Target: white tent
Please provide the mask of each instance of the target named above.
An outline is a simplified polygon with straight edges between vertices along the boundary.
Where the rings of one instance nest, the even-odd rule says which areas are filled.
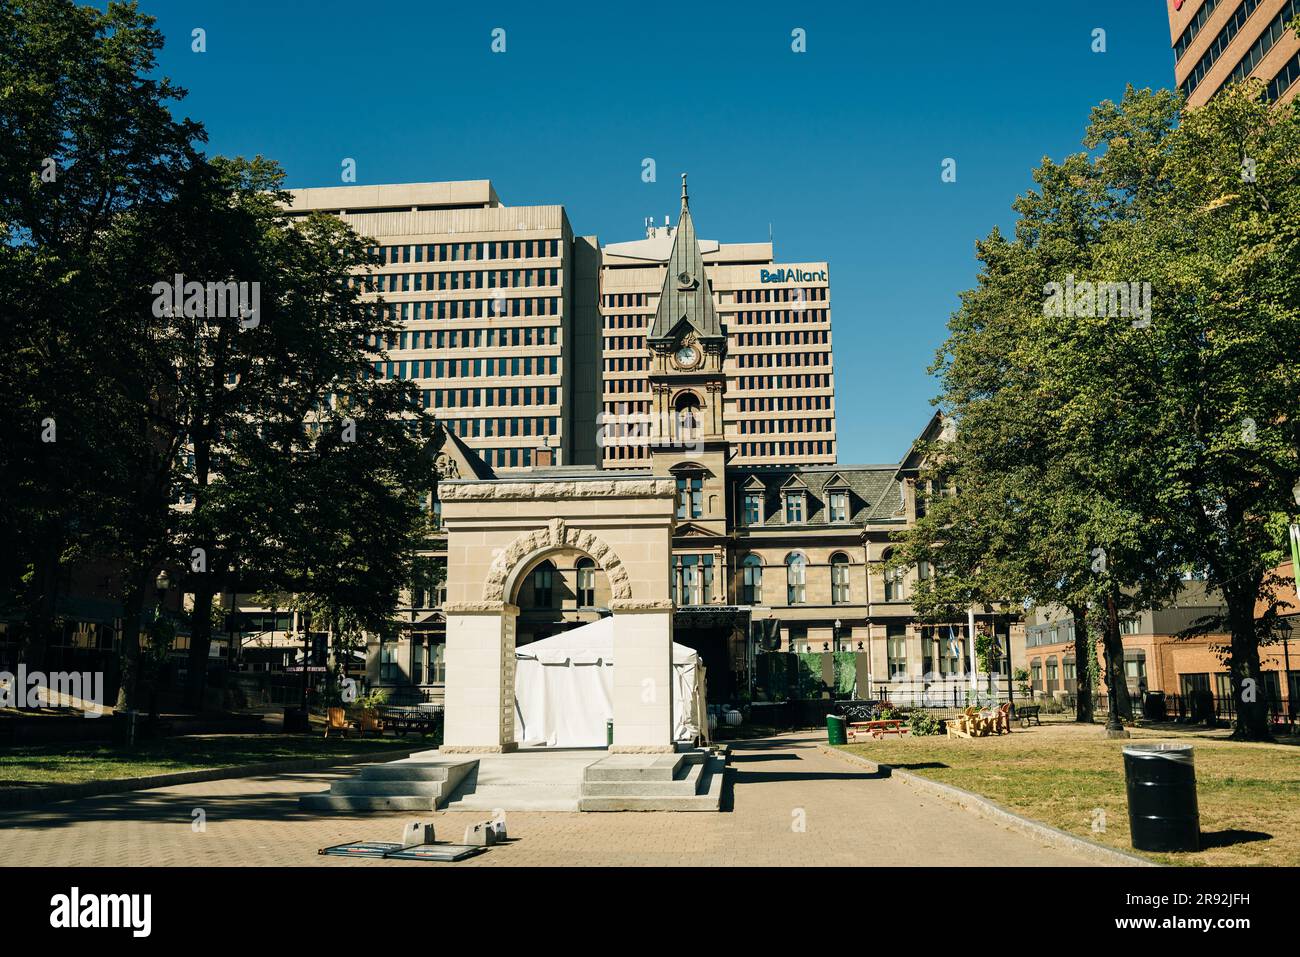
[[[517,648],[516,655],[515,701],[515,740],[522,744],[556,747],[602,747],[606,745],[606,721],[613,717],[614,618],[608,617]],[[675,740],[693,740],[701,731],[705,709],[705,670],[695,650],[673,643],[673,719]]]

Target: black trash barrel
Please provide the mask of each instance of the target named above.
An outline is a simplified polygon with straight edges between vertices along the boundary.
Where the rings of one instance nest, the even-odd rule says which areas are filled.
[[[1146,693],[1143,705],[1144,716],[1147,720],[1156,721],[1165,721],[1167,714],[1165,693],[1161,691],[1150,691]]]
[[[1199,817],[1192,746],[1177,744],[1134,744],[1123,748],[1132,847],[1140,850],[1166,852],[1199,850]]]

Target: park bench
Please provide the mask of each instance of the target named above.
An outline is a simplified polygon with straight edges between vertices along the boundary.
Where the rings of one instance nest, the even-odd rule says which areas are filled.
[[[1040,714],[1041,706],[1018,706],[1015,710],[1015,716],[1021,723],[1022,727],[1028,727],[1031,720],[1036,724],[1041,726]]]

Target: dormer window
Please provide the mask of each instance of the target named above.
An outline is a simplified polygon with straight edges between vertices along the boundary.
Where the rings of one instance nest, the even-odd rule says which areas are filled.
[[[757,492],[750,492],[744,494],[743,515],[743,521],[746,526],[755,526],[762,523],[762,494]]]
[[[784,494],[785,520],[787,524],[801,524],[805,521],[806,507],[806,498],[803,492],[792,492]]]
[[[835,523],[848,522],[848,493],[844,491],[832,491],[829,496],[830,522]]]

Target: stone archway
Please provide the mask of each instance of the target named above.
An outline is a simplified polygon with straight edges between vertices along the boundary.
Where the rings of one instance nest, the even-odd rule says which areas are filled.
[[[546,553],[573,548],[589,556],[604,571],[611,588],[610,607],[614,614],[614,752],[672,752],[672,604],[667,580],[675,511],[675,485],[671,479],[587,473],[557,481],[554,477],[448,481],[440,484],[443,521],[448,534],[445,752],[490,752],[514,750],[515,637],[519,609],[512,601],[521,578]]]
[[[569,527],[563,519],[557,517],[550,520],[545,528],[518,536],[493,559],[483,586],[483,602],[507,601],[514,593],[518,578],[534,561],[545,553],[559,548],[570,547],[586,553],[604,570],[609,580],[613,600],[618,601],[630,599],[632,592],[628,574],[620,559],[607,544],[590,531]]]

